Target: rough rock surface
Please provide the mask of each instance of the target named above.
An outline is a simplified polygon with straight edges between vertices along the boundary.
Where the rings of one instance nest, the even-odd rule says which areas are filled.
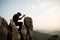
[[[0,40],[20,40],[21,35],[20,35],[18,30],[14,22],[12,21],[14,20],[10,20],[10,24],[8,25],[5,19],[1,17],[0,18]],[[22,27],[21,32],[23,35],[24,40],[33,40],[33,27],[32,18],[28,17],[25,17],[24,19],[24,23]]]
[[[27,30],[27,35],[28,39],[27,37],[28,40],[33,40],[33,25],[32,18],[28,17],[25,17],[24,20],[24,24]]]
[[[8,25],[5,19],[1,17],[0,18],[0,40],[6,40],[7,38],[8,31],[7,28]]]
[[[20,40],[20,38],[18,30],[16,26],[13,21],[12,19],[10,22],[10,24],[12,28],[12,40]]]
[[[21,32],[23,36],[24,40],[27,40],[27,30],[25,26],[26,25],[23,25],[21,31]]]
[[[0,40],[20,40],[20,38],[18,30],[14,24],[12,20],[9,25],[7,23],[5,19],[1,17],[0,18]]]

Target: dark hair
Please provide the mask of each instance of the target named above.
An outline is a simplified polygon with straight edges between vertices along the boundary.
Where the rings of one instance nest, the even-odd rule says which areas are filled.
[[[19,12],[17,12],[18,16],[21,16],[21,13]]]

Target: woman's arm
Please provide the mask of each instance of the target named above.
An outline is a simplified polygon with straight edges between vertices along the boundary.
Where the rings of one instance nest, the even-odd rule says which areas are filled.
[[[26,15],[24,15],[20,18],[18,19],[20,20]]]

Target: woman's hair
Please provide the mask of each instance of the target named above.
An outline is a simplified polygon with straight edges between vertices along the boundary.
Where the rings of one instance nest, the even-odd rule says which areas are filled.
[[[21,13],[19,12],[17,12],[18,16],[21,16]]]

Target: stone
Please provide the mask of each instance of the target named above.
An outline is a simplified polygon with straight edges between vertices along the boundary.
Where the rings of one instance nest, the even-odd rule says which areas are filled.
[[[27,38],[27,30],[25,26],[26,25],[22,25],[21,33],[22,33],[24,40],[28,39]]]
[[[13,21],[12,19],[10,22],[12,24],[10,24],[12,28],[12,40],[20,40],[20,36],[18,35],[20,35],[16,26],[14,22]]]
[[[5,19],[0,16],[0,40],[7,40],[8,28],[7,30],[8,25]]]
[[[27,30],[27,39],[29,40],[33,40],[33,25],[32,18],[28,17],[25,17],[24,20],[24,24]]]
[[[4,18],[0,17],[0,40],[20,40],[21,39],[21,35],[18,33],[21,32],[24,39],[25,40],[33,40],[33,25],[32,18],[28,17],[25,17],[24,20],[24,25],[23,23],[21,31],[18,31],[18,29],[13,21],[14,20],[10,20],[10,24],[8,25],[6,20]]]

